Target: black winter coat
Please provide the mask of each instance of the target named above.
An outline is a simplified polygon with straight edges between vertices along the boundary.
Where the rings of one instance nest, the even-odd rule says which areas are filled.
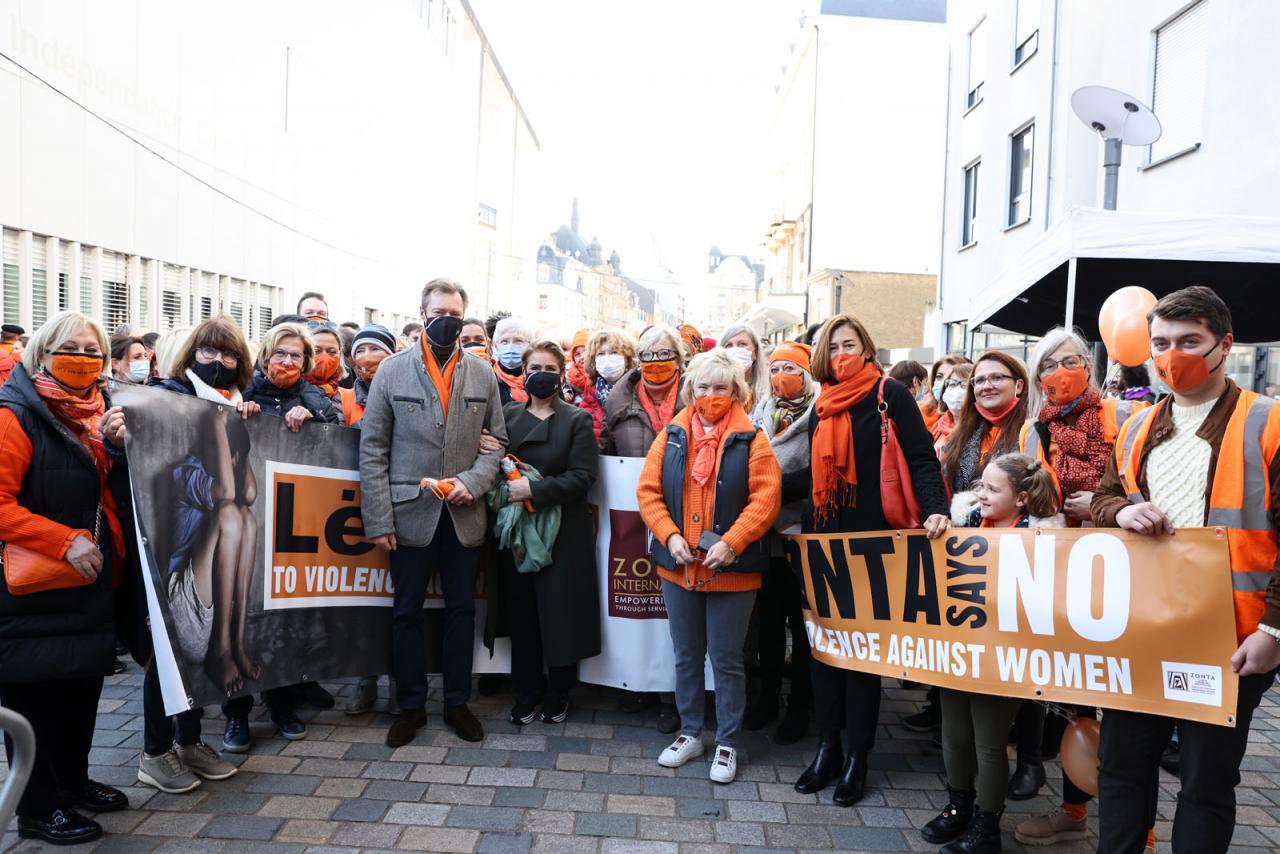
[[[128,561],[121,565],[114,558],[105,516],[100,527],[104,565],[97,579],[91,585],[12,596],[0,573],[0,680],[7,682],[32,682],[108,675],[112,672],[116,636],[112,578],[115,573],[127,573]],[[24,478],[18,501],[23,508],[72,528],[94,530],[101,492],[97,470],[87,448],[48,410],[22,366],[18,366],[0,391],[0,405],[13,411],[32,446],[32,464]],[[123,455],[113,454],[114,465],[107,483],[120,510],[128,548],[132,527],[127,468]]]
[[[595,521],[586,497],[598,474],[598,456],[591,414],[557,398],[553,398],[554,413],[544,421],[529,413],[525,403],[512,403],[504,408],[508,435],[508,451],[538,470],[543,480],[530,484],[534,507],[561,506],[561,523],[552,554],[552,563],[533,576],[544,660],[549,667],[564,666],[601,653],[599,581],[595,547]],[[509,550],[499,550],[499,570],[489,584],[490,602],[500,603],[492,632],[498,637],[509,635],[506,616],[511,608],[528,607],[528,603],[512,601],[509,580],[517,573]]]
[[[251,384],[242,392],[242,400],[258,403],[263,413],[282,417],[296,406],[301,405],[311,412],[315,420],[328,423],[339,423],[341,419],[341,408],[320,389],[301,379],[287,389],[279,389],[271,383],[261,369],[256,369]]]
[[[877,409],[877,394],[874,388],[867,396],[850,408],[857,479],[855,506],[842,506],[820,526],[814,523],[811,471],[809,467],[783,475],[783,503],[804,500],[801,523],[803,533],[848,533],[889,529],[880,501],[880,421]],[[900,445],[912,474],[912,484],[923,515],[949,514],[949,503],[932,437],[925,426],[917,404],[909,390],[898,381],[890,379],[885,386],[885,399],[888,417],[896,424]],[[809,444],[819,420],[815,411],[809,422]]]

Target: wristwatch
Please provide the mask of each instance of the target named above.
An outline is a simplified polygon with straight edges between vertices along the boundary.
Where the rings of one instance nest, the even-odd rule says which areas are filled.
[[[1268,635],[1280,646],[1280,629],[1275,628],[1261,623],[1257,626],[1259,630]]]

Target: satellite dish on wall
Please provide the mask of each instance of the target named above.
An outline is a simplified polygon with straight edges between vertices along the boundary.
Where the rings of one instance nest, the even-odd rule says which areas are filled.
[[[1096,132],[1104,141],[1104,209],[1115,210],[1118,185],[1118,173],[1124,145],[1149,146],[1160,138],[1162,129],[1159,119],[1151,109],[1139,100],[1123,92],[1108,87],[1095,85],[1078,88],[1071,96],[1072,109],[1081,121]]]
[[[1080,120],[1093,129],[1104,139],[1119,139],[1123,144],[1137,146],[1151,145],[1160,138],[1162,131],[1160,121],[1152,110],[1139,100],[1118,90],[1103,86],[1086,86],[1078,89],[1071,96],[1072,109]]]

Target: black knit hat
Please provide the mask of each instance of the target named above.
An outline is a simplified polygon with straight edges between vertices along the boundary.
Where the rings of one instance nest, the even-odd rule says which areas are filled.
[[[24,328],[16,324],[7,324],[7,323],[0,326],[0,332],[20,336],[26,334]]]
[[[352,353],[363,343],[369,343],[384,349],[389,354],[394,354],[396,350],[396,338],[387,328],[378,324],[371,324],[364,327],[357,332],[351,344]]]

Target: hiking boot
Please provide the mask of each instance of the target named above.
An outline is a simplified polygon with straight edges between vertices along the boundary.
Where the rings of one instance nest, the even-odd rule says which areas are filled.
[[[976,792],[949,789],[949,801],[938,816],[926,824],[921,830],[921,836],[926,842],[939,845],[952,841],[964,833],[972,818]]]
[[[1033,846],[1048,845],[1062,842],[1086,839],[1088,834],[1087,818],[1077,820],[1072,818],[1063,810],[1059,808],[1048,813],[1028,818],[1017,825],[1014,835],[1017,840],[1025,845]]]
[[[346,715],[358,715],[366,713],[372,709],[377,698],[377,677],[369,676],[360,678],[354,692],[348,700],[345,710]]]

